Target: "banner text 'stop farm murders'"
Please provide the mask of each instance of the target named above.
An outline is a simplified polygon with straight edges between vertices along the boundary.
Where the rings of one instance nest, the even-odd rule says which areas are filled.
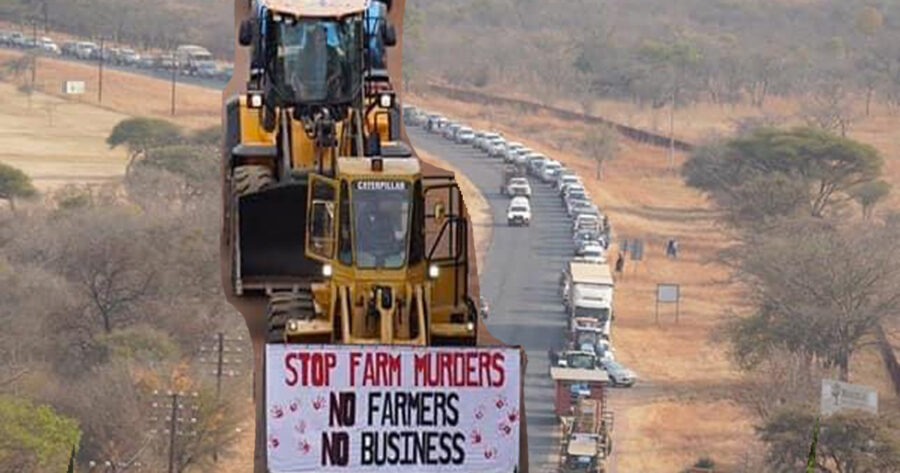
[[[267,347],[267,423],[269,468],[274,473],[321,471],[414,471],[418,472],[477,471],[481,473],[511,473],[516,469],[519,456],[520,386],[520,352],[514,349],[496,348],[443,349],[403,347],[365,347],[345,346],[321,347],[272,345]]]

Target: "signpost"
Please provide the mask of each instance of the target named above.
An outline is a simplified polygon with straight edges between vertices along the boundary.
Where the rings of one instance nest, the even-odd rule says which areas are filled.
[[[520,419],[520,351],[508,348],[422,348],[418,347],[267,345],[266,352],[267,449],[269,468],[272,473],[333,472],[355,471],[364,473],[474,471],[481,473],[510,473],[518,470]]]
[[[827,416],[843,410],[854,409],[867,411],[873,414],[877,414],[878,410],[878,395],[876,390],[866,386],[856,385],[846,383],[834,380],[823,379],[822,382],[820,410],[821,414]]]
[[[675,320],[677,324],[680,316],[680,285],[674,284],[657,284],[656,311],[656,323],[659,324],[659,314],[660,304],[664,303],[669,304],[674,303],[676,307],[676,313]]]
[[[67,95],[81,95],[85,94],[86,90],[86,86],[84,81],[65,81],[63,84],[63,93]]]

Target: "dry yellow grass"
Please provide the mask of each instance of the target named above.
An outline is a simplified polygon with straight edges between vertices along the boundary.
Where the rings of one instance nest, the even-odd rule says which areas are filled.
[[[28,174],[40,190],[51,190],[66,184],[99,183],[115,179],[123,175],[128,153],[122,149],[111,150],[104,142],[110,131],[125,115],[82,104],[73,104],[45,94],[34,94],[30,100],[9,83],[0,83],[0,162],[19,168]]]
[[[152,116],[168,119],[191,128],[203,128],[221,123],[221,92],[193,85],[178,84],[176,88],[176,116],[171,116],[171,87],[165,81],[137,74],[106,69],[103,81],[104,85],[103,108],[132,116]],[[86,81],[86,93],[74,100],[87,104],[98,105],[98,69],[96,63],[73,62],[39,57],[37,64],[36,86],[39,91],[62,97],[62,86],[65,80]],[[21,52],[0,49],[0,64],[22,56]],[[19,83],[30,83],[30,71],[15,80]]]
[[[604,180],[596,180],[594,165],[566,145],[582,137],[586,127],[549,116],[527,116],[515,111],[464,104],[433,96],[414,96],[411,101],[430,109],[439,110],[478,127],[497,129],[579,171],[598,204],[609,216],[618,238],[640,238],[646,240],[646,260],[637,265],[630,261],[617,285],[616,324],[612,333],[618,356],[650,385],[612,396],[617,421],[616,452],[612,471],[629,472],[675,471],[702,456],[710,456],[721,464],[733,464],[755,445],[752,414],[730,400],[744,381],[729,359],[724,346],[711,338],[715,330],[729,313],[747,313],[740,286],[729,281],[729,270],[716,261],[717,254],[734,241],[728,231],[717,223],[717,213],[702,195],[686,187],[678,175],[668,167],[666,150],[626,141],[620,157],[606,166]],[[854,380],[876,387],[885,403],[896,399],[877,352],[867,350],[854,360]],[[674,307],[661,307],[661,324],[655,322],[655,291],[657,283],[680,283],[683,299],[679,324],[674,321]],[[663,244],[672,236],[681,242],[681,255],[676,262],[665,258]],[[900,183],[896,160],[888,160],[888,179]],[[874,128],[870,131],[887,143],[893,140],[890,130]],[[678,155],[678,164],[686,158]]]

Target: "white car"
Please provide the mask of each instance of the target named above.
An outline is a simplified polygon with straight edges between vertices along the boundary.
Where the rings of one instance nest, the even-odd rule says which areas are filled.
[[[633,386],[636,380],[636,374],[611,358],[607,358],[599,360],[601,365],[609,377],[610,383],[613,386],[618,386],[629,387]]]
[[[531,212],[529,199],[525,197],[520,196],[512,199],[508,208],[507,214],[508,226],[520,225],[529,226],[531,219]]]
[[[462,144],[469,144],[473,141],[475,137],[475,133],[472,129],[467,127],[463,127],[456,132],[455,139],[456,142]]]
[[[502,157],[502,156],[508,142],[503,138],[496,138],[488,142],[487,147],[487,154],[491,157]]]
[[[581,261],[590,263],[601,264],[607,263],[607,259],[606,252],[599,242],[591,242],[578,249],[576,261]]]
[[[51,38],[47,37],[43,37],[38,40],[38,45],[41,50],[47,53],[54,54],[60,54],[60,48]]]
[[[488,145],[494,140],[503,137],[499,133],[493,132],[486,132],[480,140],[476,144],[475,142],[475,147],[485,152],[488,152]]]
[[[513,178],[508,182],[506,190],[507,195],[515,197],[520,196],[530,198],[532,194],[532,190],[530,184],[526,178]]]
[[[544,163],[540,171],[540,177],[545,183],[549,183],[555,180],[557,175],[563,167],[559,162],[550,160]]]
[[[515,142],[511,142],[506,145],[503,151],[502,155],[503,161],[509,163],[513,162],[516,154],[517,153],[526,148],[523,144]]]
[[[568,175],[563,175],[558,178],[554,186],[555,189],[562,191],[566,185],[577,184],[582,184],[580,178],[576,175],[570,174]]]

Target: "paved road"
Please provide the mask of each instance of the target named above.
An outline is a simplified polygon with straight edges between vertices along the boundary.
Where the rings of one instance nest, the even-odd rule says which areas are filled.
[[[448,161],[469,177],[484,195],[493,210],[494,224],[492,242],[481,277],[482,294],[491,305],[491,317],[486,323],[492,334],[507,343],[524,346],[528,357],[525,397],[531,472],[541,472],[555,463],[559,443],[558,422],[553,412],[554,392],[548,373],[548,351],[562,346],[566,324],[566,317],[557,293],[559,272],[572,255],[573,249],[568,219],[557,194],[547,186],[532,179],[533,196],[532,203],[533,222],[531,227],[507,227],[506,210],[509,199],[499,193],[502,165],[502,160],[487,157],[470,146],[457,145],[417,128],[409,127],[408,132],[414,146]]]

